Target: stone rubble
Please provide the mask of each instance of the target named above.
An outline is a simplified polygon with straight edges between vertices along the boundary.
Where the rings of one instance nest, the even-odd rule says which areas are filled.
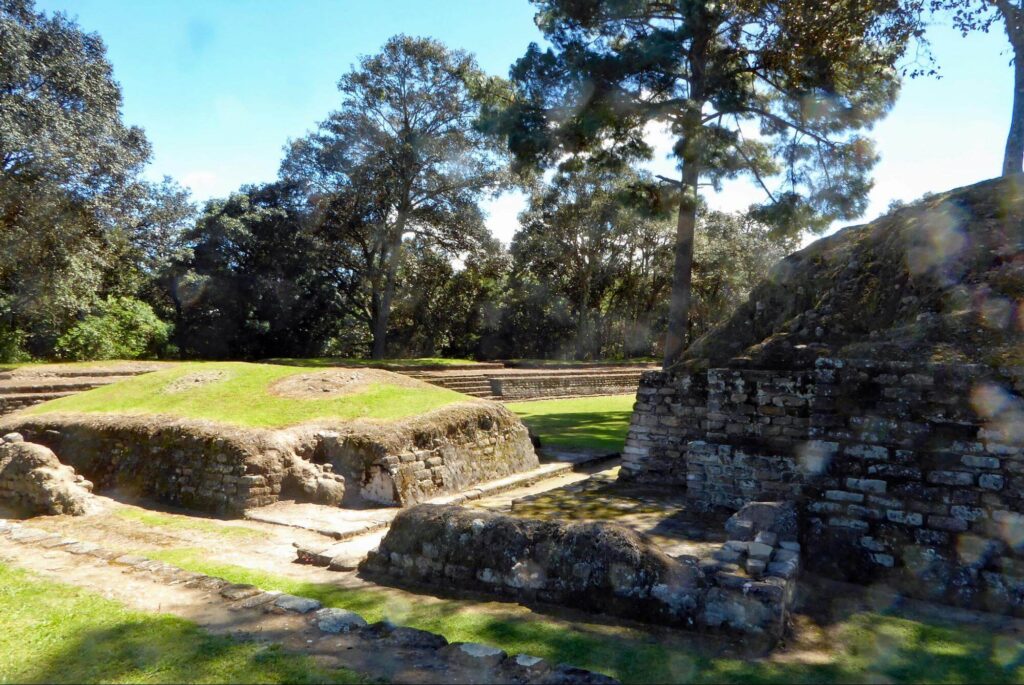
[[[75,472],[74,468],[61,463],[55,454],[44,446],[26,441],[20,433],[9,433],[0,438],[0,500],[32,514],[59,515],[83,515],[96,508],[92,496],[93,484]]]

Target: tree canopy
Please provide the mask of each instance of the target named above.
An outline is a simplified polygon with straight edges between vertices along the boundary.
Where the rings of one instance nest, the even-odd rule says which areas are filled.
[[[501,184],[504,164],[494,144],[476,125],[481,105],[501,89],[501,80],[485,76],[469,53],[449,49],[435,40],[397,36],[389,40],[379,54],[362,58],[360,65],[338,81],[343,103],[312,134],[293,143],[282,166],[282,176],[305,184],[312,199],[338,207],[338,195],[344,195],[343,204],[359,203],[361,213],[374,215],[362,224],[366,231],[363,276],[371,283],[369,309],[373,324],[373,356],[380,359],[385,353],[386,335],[404,240],[408,235],[453,255],[471,248],[485,236],[478,199]],[[320,216],[348,221],[353,218],[325,210]]]
[[[537,23],[551,47],[545,50],[534,44],[512,69],[515,98],[508,107],[488,111],[491,127],[505,136],[521,167],[556,165],[567,156],[584,153],[613,168],[652,155],[645,137],[651,124],[666,126],[677,140],[673,151],[681,169],[681,181],[669,181],[680,192],[671,309],[665,348],[665,365],[671,365],[682,352],[690,306],[693,239],[700,185],[747,174],[764,189],[765,201],[752,208],[756,217],[780,233],[824,229],[832,220],[853,218],[863,211],[871,184],[867,174],[878,157],[863,132],[888,111],[899,89],[898,61],[910,39],[920,33],[919,8],[893,0],[843,0],[833,3],[750,0],[533,0],[538,8]]]

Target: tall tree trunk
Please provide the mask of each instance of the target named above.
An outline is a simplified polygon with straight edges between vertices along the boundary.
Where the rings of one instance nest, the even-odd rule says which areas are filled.
[[[667,370],[679,360],[684,350],[691,303],[691,288],[694,238],[696,223],[699,171],[695,154],[684,162],[682,174],[682,188],[676,232],[674,268],[663,362],[663,368]]]
[[[588,347],[592,342],[592,336],[588,314],[592,279],[589,259],[584,269],[582,289],[577,318],[575,359],[581,361],[586,359]]]
[[[386,340],[391,308],[396,287],[397,273],[402,251],[402,240],[406,218],[404,211],[397,217],[388,257],[384,286],[380,299],[380,305],[376,314],[373,329],[373,346],[371,355],[372,359],[377,360],[384,359],[386,352]]]
[[[1011,122],[1006,144],[1003,164],[1002,175],[1007,176],[1024,172],[1024,44],[1019,45],[1014,44],[1015,57],[1014,62],[1014,90]]]
[[[1014,52],[1014,85],[1011,121],[1005,148],[1002,175],[1007,176],[1024,172],[1024,11],[1005,0],[996,3],[1003,19],[1006,32]]]

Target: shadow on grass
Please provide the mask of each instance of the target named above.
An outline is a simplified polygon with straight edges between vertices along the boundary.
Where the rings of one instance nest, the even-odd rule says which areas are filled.
[[[523,416],[523,420],[530,429],[540,437],[542,446],[548,447],[605,450],[611,452],[620,452],[624,446],[632,411],[606,411],[604,412],[573,412]]]
[[[827,625],[828,635],[811,649],[799,644],[771,652],[751,638],[731,639],[645,625],[553,607],[526,607],[510,602],[489,601],[489,597],[458,598],[443,593],[376,587],[351,588],[319,583],[310,583],[235,566],[210,564],[199,553],[180,551],[165,561],[237,582],[246,582],[320,600],[323,604],[355,611],[371,622],[384,619],[444,635],[449,641],[484,642],[502,648],[511,654],[526,653],[608,674],[628,683],[742,682],[747,683],[880,682],[1007,683],[1024,681],[1024,650],[1017,634],[929,620],[912,620],[872,611],[853,611]]]
[[[120,604],[68,585],[38,580],[31,575],[0,565],[0,612],[5,616],[4,631],[0,632],[0,682],[51,683],[132,682],[184,682],[349,683],[363,680],[349,670],[319,668],[310,658],[281,650],[211,634],[188,621],[171,616],[130,611]]]

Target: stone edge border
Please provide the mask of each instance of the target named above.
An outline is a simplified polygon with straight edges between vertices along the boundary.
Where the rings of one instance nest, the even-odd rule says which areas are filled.
[[[310,622],[325,634],[361,632],[369,639],[391,637],[402,643],[428,646],[441,652],[446,659],[454,662],[476,664],[481,667],[510,669],[525,682],[546,682],[550,677],[561,683],[607,685],[620,682],[608,676],[565,664],[552,665],[543,659],[525,654],[510,656],[500,648],[478,643],[449,643],[444,636],[413,628],[398,626],[387,620],[369,624],[357,613],[342,609],[324,608],[318,600],[274,591],[265,591],[253,585],[232,583],[222,578],[189,571],[139,555],[125,554],[106,549],[94,543],[80,541],[0,518],[0,537],[22,545],[35,545],[43,548],[88,556],[150,574],[169,585],[177,585],[215,592],[233,609],[258,609],[267,613],[311,615]]]

